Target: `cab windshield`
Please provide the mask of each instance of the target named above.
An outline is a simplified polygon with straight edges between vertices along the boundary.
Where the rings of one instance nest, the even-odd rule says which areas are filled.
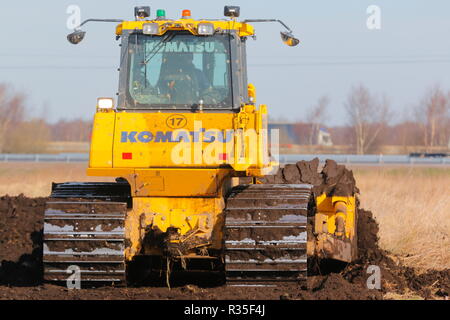
[[[195,36],[178,32],[173,32],[160,36],[151,36],[139,34],[131,35],[129,39],[129,71],[127,87],[127,107],[133,109],[185,109],[200,108],[220,109],[232,107],[232,101],[229,52],[230,48],[229,35],[218,35],[203,37]]]

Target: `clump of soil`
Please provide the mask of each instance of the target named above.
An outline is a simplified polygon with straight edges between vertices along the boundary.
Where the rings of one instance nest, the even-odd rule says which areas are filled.
[[[332,195],[339,196],[351,196],[354,194],[359,193],[352,171],[347,169],[344,165],[338,165],[334,160],[327,160],[321,172],[319,172],[319,159],[317,158],[311,161],[300,161],[295,164],[287,164],[284,168],[280,168],[276,174],[272,176],[267,176],[258,180],[262,183],[267,184],[310,184],[314,186],[313,190],[316,195],[319,195],[325,193],[330,196]]]

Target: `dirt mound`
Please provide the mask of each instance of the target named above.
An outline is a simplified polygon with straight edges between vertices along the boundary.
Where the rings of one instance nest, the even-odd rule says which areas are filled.
[[[330,275],[313,277],[309,280],[309,289],[312,293],[313,298],[319,300],[377,300],[382,299],[382,292],[375,290],[368,290],[365,283],[349,281],[340,274],[336,273],[330,273]]]
[[[19,286],[34,285],[41,282],[42,275],[42,243],[43,215],[45,202],[44,198],[29,199],[21,195],[17,197],[4,196],[0,198],[0,259],[1,263],[0,268],[0,284],[15,285]]]
[[[380,262],[386,257],[386,253],[378,247],[378,234],[379,228],[378,224],[373,216],[372,212],[364,210],[365,209],[358,208],[357,229],[358,239],[357,237],[358,249],[358,257],[361,262]]]

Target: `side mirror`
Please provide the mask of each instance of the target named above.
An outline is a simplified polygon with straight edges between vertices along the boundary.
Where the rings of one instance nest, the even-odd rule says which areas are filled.
[[[292,33],[285,32],[281,32],[281,37],[283,42],[287,45],[292,47],[297,46],[300,42],[300,40],[294,37]]]
[[[80,31],[82,30],[77,30],[67,36],[68,41],[73,44],[75,45],[79,43],[84,39],[86,32]]]

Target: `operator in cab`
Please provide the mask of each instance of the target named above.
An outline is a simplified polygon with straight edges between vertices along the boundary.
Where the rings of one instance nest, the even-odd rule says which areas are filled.
[[[194,54],[189,52],[185,53],[166,53],[163,57],[161,68],[160,77],[157,86],[161,94],[166,95],[169,100],[175,103],[178,101],[198,101],[201,93],[208,89],[210,87],[210,83],[204,73],[194,65]]]

